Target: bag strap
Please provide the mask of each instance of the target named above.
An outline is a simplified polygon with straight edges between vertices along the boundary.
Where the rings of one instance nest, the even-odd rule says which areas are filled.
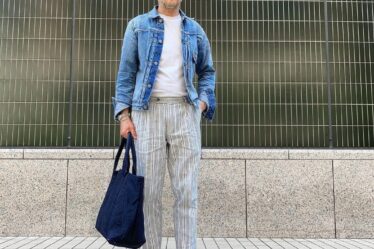
[[[129,172],[130,161],[129,154],[130,149],[131,149],[133,162],[133,168],[132,173],[136,175],[136,161],[137,163],[136,156],[135,147],[131,133],[129,131],[128,135],[128,139],[122,137],[122,139],[116,155],[115,160],[113,171],[113,173],[116,171],[118,163],[124,147],[126,143],[125,156],[123,162],[122,169],[124,176],[126,172]]]
[[[122,171],[123,171],[123,175],[125,175],[125,173],[129,172],[130,162],[129,153],[131,148],[133,163],[132,174],[136,175],[136,158],[135,147],[134,143],[133,138],[130,132],[128,132],[128,139],[127,139],[125,155],[123,162]],[[125,170],[126,168],[126,172]]]
[[[115,172],[119,161],[120,157],[121,154],[123,149],[126,142],[126,139],[124,138],[122,138],[121,142],[118,149],[115,159],[114,167],[113,169],[113,173]]]

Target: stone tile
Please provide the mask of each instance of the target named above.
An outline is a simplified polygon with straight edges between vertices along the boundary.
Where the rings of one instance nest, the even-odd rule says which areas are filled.
[[[372,149],[289,149],[289,158],[292,159],[374,159],[374,150]]]
[[[334,170],[335,201],[336,217],[337,238],[374,238],[374,161],[370,160],[333,160]]]
[[[24,158],[33,158],[33,159],[37,158],[44,159],[113,159],[113,149],[78,149],[74,148],[72,149],[24,149]]]
[[[202,149],[202,158],[205,159],[213,158],[214,159],[227,159],[225,158],[234,159],[288,159],[288,149]]]
[[[67,198],[68,202],[67,209],[66,235],[73,236],[100,236],[100,234],[95,227],[97,215],[112,177],[113,165],[114,164],[113,160],[69,160],[68,171],[68,187]],[[117,170],[121,168],[120,166]]]
[[[197,233],[199,237],[204,236],[210,237],[213,236],[245,236],[245,164],[244,160],[207,160],[205,159],[201,161],[198,183],[198,224]],[[169,174],[166,172],[163,196],[163,220],[164,224],[163,231],[164,236],[174,236],[173,219],[173,212],[172,207],[174,203],[174,197],[171,188]]]
[[[23,158],[23,149],[0,149],[0,159],[12,159]]]
[[[333,193],[332,162],[328,160],[246,160],[247,210],[247,237],[305,237],[309,238],[313,237],[334,238],[334,214]]]
[[[11,160],[0,160],[0,195],[1,199],[0,206],[0,234],[10,236],[64,235],[66,194],[67,160]]]

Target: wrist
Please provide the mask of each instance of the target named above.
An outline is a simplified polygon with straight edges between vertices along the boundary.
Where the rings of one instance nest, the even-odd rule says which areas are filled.
[[[207,108],[207,103],[205,101],[201,100],[200,101],[203,105],[202,111],[203,110],[204,112]]]
[[[128,111],[123,111],[118,115],[118,119],[119,121],[123,121],[129,119],[130,119],[131,115]]]

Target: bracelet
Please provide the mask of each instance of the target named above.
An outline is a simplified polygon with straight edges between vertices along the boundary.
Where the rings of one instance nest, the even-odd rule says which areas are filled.
[[[130,119],[130,117],[129,116],[125,116],[123,117],[122,117],[118,120],[120,121]]]
[[[129,118],[130,118],[131,114],[128,112],[127,114],[123,113],[122,113],[118,116],[119,118],[118,117],[119,121]]]

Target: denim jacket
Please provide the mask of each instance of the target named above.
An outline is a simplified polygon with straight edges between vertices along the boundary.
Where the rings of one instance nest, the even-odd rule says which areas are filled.
[[[120,62],[116,81],[115,96],[111,98],[114,111],[114,121],[119,124],[118,115],[125,108],[130,107],[129,110],[148,110],[151,93],[161,56],[164,36],[164,24],[163,20],[157,11],[158,5],[154,5],[153,9],[147,13],[136,16],[129,21],[125,31],[122,45]],[[194,105],[195,108],[199,108],[200,101],[204,101],[208,106],[202,113],[203,117],[211,123],[214,116],[216,104],[215,95],[215,80],[216,74],[212,59],[210,43],[205,32],[198,22],[192,18],[187,16],[180,8],[179,10],[182,20],[181,28],[182,36],[183,72],[187,91],[186,102]],[[198,89],[196,90],[193,84],[193,78],[196,72],[198,76]]]

